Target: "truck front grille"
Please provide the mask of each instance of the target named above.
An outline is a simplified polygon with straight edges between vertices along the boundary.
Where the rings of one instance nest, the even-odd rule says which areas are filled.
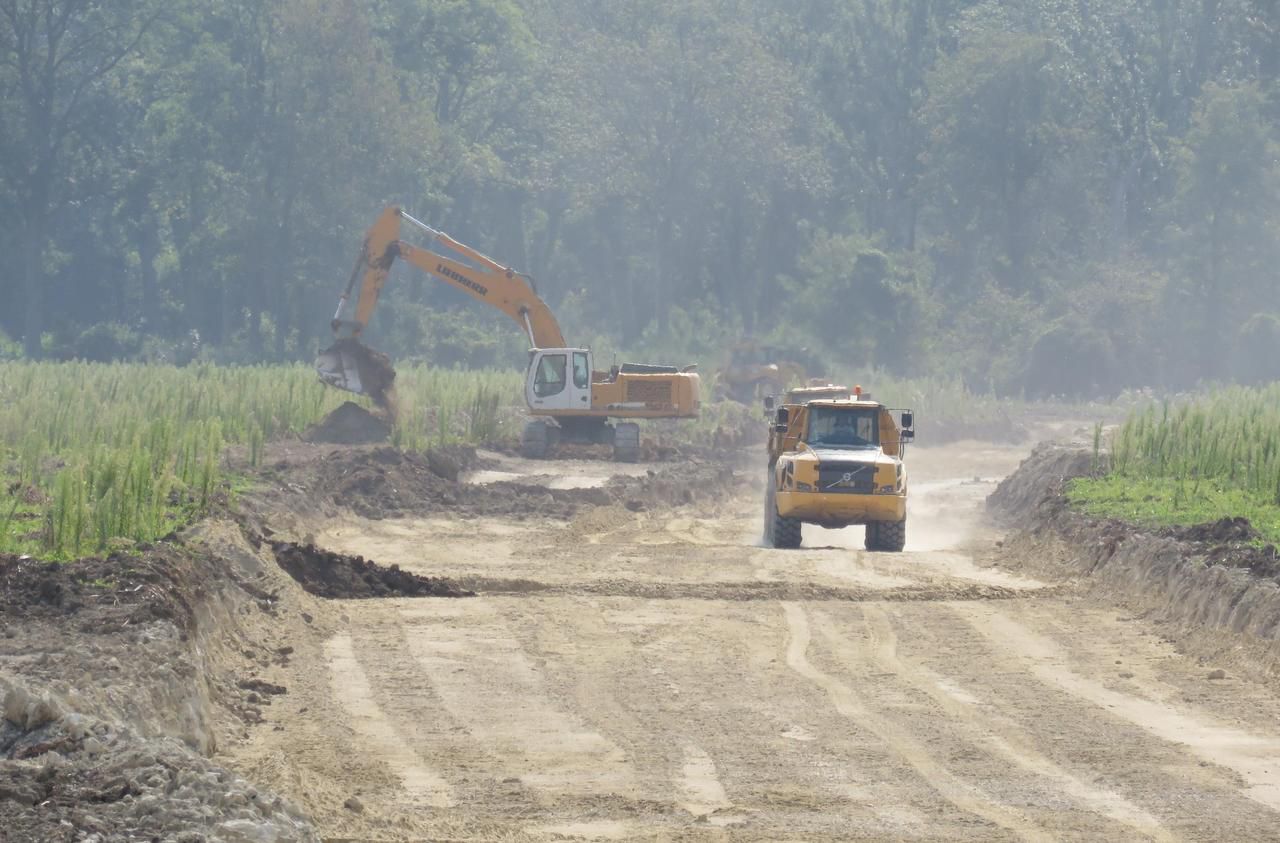
[[[818,492],[829,493],[872,494],[875,490],[875,465],[820,465],[818,472]]]

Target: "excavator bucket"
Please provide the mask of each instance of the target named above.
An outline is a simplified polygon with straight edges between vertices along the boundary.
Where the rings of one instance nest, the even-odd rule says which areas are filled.
[[[328,385],[359,394],[368,395],[379,407],[388,408],[396,374],[387,355],[365,346],[355,339],[347,338],[336,342],[317,356],[315,366],[321,381]]]

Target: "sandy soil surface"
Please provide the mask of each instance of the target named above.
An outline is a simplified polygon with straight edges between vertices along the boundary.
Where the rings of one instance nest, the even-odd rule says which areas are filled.
[[[1075,587],[996,566],[998,532],[981,524],[981,502],[1029,449],[963,443],[909,453],[912,487],[907,553],[880,554],[861,551],[862,531],[804,528],[804,549],[785,552],[759,547],[761,499],[753,463],[736,490],[688,506],[631,508],[620,503],[529,517],[425,517],[369,520],[343,513],[312,525],[316,545],[473,588],[478,597],[326,601],[314,647],[300,641],[288,671],[277,674],[290,691],[261,713],[267,723],[222,751],[222,762],[300,805],[330,841],[627,839],[752,840],[1260,840],[1280,838],[1280,696],[1237,677],[1209,680],[1212,667],[1180,654],[1150,621],[1123,615]],[[499,482],[540,472],[556,488],[601,486],[614,466],[583,461],[553,473],[494,455],[477,481]]]

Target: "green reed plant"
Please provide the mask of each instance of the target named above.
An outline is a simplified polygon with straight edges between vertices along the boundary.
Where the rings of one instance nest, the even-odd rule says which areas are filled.
[[[1165,401],[1135,410],[1111,437],[1110,474],[1096,483],[1077,481],[1072,488],[1072,497],[1085,506],[1107,514],[1139,513],[1139,519],[1181,524],[1189,520],[1247,514],[1263,527],[1276,522],[1275,538],[1280,540],[1280,384],[1261,388],[1228,387],[1189,400]],[[1205,502],[1222,501],[1219,509]]]
[[[245,445],[250,465],[259,466],[277,439],[300,434],[346,400],[362,400],[320,384],[309,366],[185,367],[74,363],[0,362],[0,516],[0,551],[38,552],[64,558],[103,549],[114,539],[151,540],[213,507],[225,483],[223,453],[227,445]],[[458,372],[409,365],[396,379],[403,404],[396,425],[396,442],[405,447],[422,448],[433,442],[474,441],[518,432],[521,374],[513,371]]]

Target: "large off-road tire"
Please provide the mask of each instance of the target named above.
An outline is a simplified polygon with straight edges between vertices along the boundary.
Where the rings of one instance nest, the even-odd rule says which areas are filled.
[[[873,522],[867,525],[866,549],[884,552],[902,552],[905,546],[906,534],[906,518],[900,521]]]
[[[552,431],[550,423],[540,420],[531,420],[526,422],[521,435],[520,452],[522,457],[529,459],[542,459],[546,458],[552,439]]]
[[[638,424],[624,422],[615,424],[613,437],[614,459],[620,462],[637,462],[640,455],[640,429]]]
[[[769,474],[765,510],[765,543],[774,548],[785,549],[794,549],[801,546],[801,523],[799,519],[784,517],[778,513],[776,502],[776,494],[772,472]]]

